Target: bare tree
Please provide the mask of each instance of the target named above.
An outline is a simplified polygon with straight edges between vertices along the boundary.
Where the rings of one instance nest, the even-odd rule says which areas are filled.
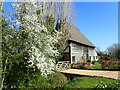
[[[120,59],[120,44],[114,44],[109,47],[107,49],[108,54],[109,54],[116,59]]]

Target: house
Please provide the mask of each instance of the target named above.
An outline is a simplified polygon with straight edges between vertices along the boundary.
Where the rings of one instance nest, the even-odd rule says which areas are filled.
[[[70,31],[70,36],[68,40],[68,45],[65,49],[63,53],[63,60],[66,61],[70,61],[71,65],[73,63],[80,62],[84,62],[98,60],[98,57],[95,49],[95,45],[86,38],[80,31],[81,30],[78,30],[75,26],[71,25],[70,29],[69,27]]]

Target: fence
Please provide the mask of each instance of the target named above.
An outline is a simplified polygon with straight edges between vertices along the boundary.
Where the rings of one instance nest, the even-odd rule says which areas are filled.
[[[60,61],[56,64],[56,68],[57,70],[66,69],[70,69],[71,67],[71,65],[69,61]]]

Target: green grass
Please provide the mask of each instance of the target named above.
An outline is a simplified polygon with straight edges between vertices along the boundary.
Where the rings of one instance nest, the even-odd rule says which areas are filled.
[[[102,69],[101,64],[99,62],[95,62],[92,66],[92,68],[97,69]]]
[[[113,82],[118,83],[118,80],[110,79],[106,78],[94,77],[74,77],[76,78],[72,78],[74,79],[70,81],[66,84],[65,84],[64,88],[94,88],[96,84],[97,85],[101,83],[101,82],[108,83],[112,83]]]

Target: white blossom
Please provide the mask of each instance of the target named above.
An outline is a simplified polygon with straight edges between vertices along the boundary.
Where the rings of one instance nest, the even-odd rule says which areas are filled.
[[[28,33],[28,34],[27,38],[26,43],[24,43],[26,47],[25,51],[28,52],[28,53],[30,57],[28,63],[31,63],[30,66],[31,67],[37,66],[40,71],[43,76],[47,77],[48,74],[52,73],[55,67],[55,60],[53,58],[58,56],[59,53],[57,49],[54,48],[54,46],[57,42],[58,44],[58,38],[56,37],[60,37],[58,35],[58,31],[56,34],[52,35],[47,35],[42,32],[50,33],[44,25],[38,22],[41,22],[41,19],[39,19],[39,16],[35,13],[34,12],[37,8],[38,9],[40,8],[34,3],[30,2],[33,4],[33,7],[35,10],[31,10],[31,8],[29,6],[30,3],[26,4],[26,8],[28,12],[26,14],[22,13],[21,14],[22,10],[23,3],[18,3],[14,4],[14,7],[16,11],[16,13],[20,13],[17,15],[20,17],[22,17],[22,22],[21,20],[17,20],[17,23],[20,23],[20,26],[25,28],[23,29],[25,30],[21,30],[23,31],[27,33]],[[28,49],[29,47],[29,51]]]

